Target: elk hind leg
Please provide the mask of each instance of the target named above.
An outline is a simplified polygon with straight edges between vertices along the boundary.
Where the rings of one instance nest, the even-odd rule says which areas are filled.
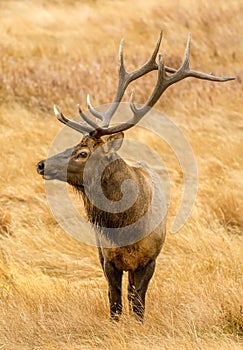
[[[130,271],[128,277],[129,281],[128,288],[128,297],[130,309],[137,315],[140,320],[143,320],[145,308],[145,300],[146,294],[150,279],[153,275],[155,268],[155,260],[152,260],[147,263],[147,265],[142,268],[138,269],[134,271]]]

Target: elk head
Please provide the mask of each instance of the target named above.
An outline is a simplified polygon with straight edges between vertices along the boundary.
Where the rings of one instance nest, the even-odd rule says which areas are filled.
[[[47,159],[40,161],[37,165],[37,172],[47,180],[58,179],[56,180],[67,182],[76,187],[81,189],[83,185],[84,168],[89,160],[90,175],[89,178],[95,180],[95,174],[98,169],[105,168],[106,164],[110,163],[116,152],[122,145],[124,134],[120,131],[119,133],[97,138],[92,137],[89,135],[84,135],[80,143],[75,146],[76,147],[66,149],[65,151]],[[99,162],[99,167],[95,166]],[[103,168],[101,163],[104,163]]]
[[[158,54],[162,36],[161,32],[154,50],[150,58],[142,67],[130,73],[127,72],[124,66],[123,53],[123,39],[121,42],[119,52],[119,78],[117,90],[114,100],[106,111],[102,114],[95,109],[91,104],[89,94],[87,97],[87,103],[90,113],[97,119],[102,120],[99,124],[84,113],[78,105],[79,114],[83,121],[82,124],[69,119],[54,106],[54,111],[58,120],[73,129],[83,134],[82,140],[76,147],[68,149],[61,153],[46,160],[40,161],[37,165],[37,172],[47,180],[56,179],[67,182],[77,187],[82,188],[83,184],[83,174],[85,166],[92,154],[96,153],[97,157],[89,164],[90,168],[90,177],[95,178],[96,167],[95,164],[109,160],[116,159],[116,152],[121,146],[123,138],[123,132],[137,124],[150,110],[156,103],[167,88],[171,85],[189,77],[219,82],[223,82],[233,80],[233,77],[219,77],[209,74],[198,72],[190,69],[189,64],[190,42],[190,34],[187,43],[184,58],[182,64],[178,70],[165,66],[162,56]],[[130,101],[130,106],[132,113],[132,117],[127,121],[117,125],[110,126],[110,122],[122,99],[126,89],[131,82],[154,70],[158,71],[157,83],[151,95],[143,106],[139,108],[135,106],[132,95]],[[158,55],[158,62],[156,61]]]

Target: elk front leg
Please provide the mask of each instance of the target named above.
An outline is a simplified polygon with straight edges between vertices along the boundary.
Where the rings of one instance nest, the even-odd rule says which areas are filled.
[[[146,266],[140,269],[134,271],[130,271],[129,274],[128,297],[130,308],[138,317],[141,320],[143,320],[145,308],[145,298],[148,286],[150,280],[153,275],[155,268],[155,261],[151,260]]]
[[[104,261],[104,271],[106,278],[108,282],[108,289],[109,287],[108,293],[110,305],[110,314],[112,319],[118,321],[119,317],[122,313],[122,277],[123,271],[117,269],[113,263]]]

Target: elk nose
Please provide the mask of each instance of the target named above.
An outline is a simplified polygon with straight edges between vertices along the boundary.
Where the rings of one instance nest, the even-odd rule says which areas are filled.
[[[45,164],[45,160],[41,160],[43,161],[38,162],[36,166],[36,167],[38,174],[44,175],[42,174],[44,174]]]

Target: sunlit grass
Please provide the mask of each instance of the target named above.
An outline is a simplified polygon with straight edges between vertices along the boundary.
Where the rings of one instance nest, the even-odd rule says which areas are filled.
[[[0,196],[0,349],[134,349],[213,349],[243,349],[243,276],[242,215],[243,209],[242,186],[242,112],[242,70],[243,52],[242,3],[238,1],[194,1],[172,2],[152,0],[148,3],[141,0],[129,1],[11,1],[0,1],[0,46],[2,54],[0,58],[0,129],[1,135]],[[117,55],[120,39],[125,38],[125,63],[129,71],[143,64],[150,55],[161,29],[165,32],[161,50],[167,66],[179,67],[183,56],[188,33],[192,34],[191,68],[220,75],[236,76],[236,81],[223,84],[188,79],[169,89],[156,107],[178,124],[192,145],[199,169],[199,188],[197,200],[187,225],[177,235],[168,235],[163,251],[157,260],[157,269],[148,291],[145,323],[141,325],[128,315],[126,299],[126,275],[124,283],[124,297],[125,311],[119,326],[109,321],[106,281],[99,265],[96,249],[78,242],[71,238],[59,227],[47,206],[43,181],[36,173],[35,165],[38,160],[45,158],[53,138],[61,126],[54,117],[52,110],[53,103],[60,105],[67,115],[75,116],[77,103],[81,103],[85,109],[86,94],[90,93],[94,105],[111,102],[116,88],[117,76]],[[181,194],[182,172],[173,153],[157,140],[131,130],[132,135],[143,138],[164,157],[172,182],[172,201],[169,218],[169,226],[175,215]],[[143,103],[151,92],[156,79],[156,72],[132,85],[125,96],[126,101],[134,88],[136,102]]]

